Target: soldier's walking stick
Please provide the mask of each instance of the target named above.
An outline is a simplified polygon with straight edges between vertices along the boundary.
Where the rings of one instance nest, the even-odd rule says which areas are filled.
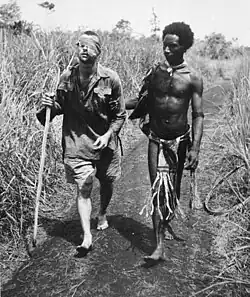
[[[46,107],[46,114],[44,130],[43,136],[42,149],[38,178],[38,184],[36,197],[35,206],[34,224],[33,239],[33,246],[36,247],[36,241],[38,225],[38,220],[39,202],[42,188],[43,172],[45,162],[46,152],[46,146],[48,133],[50,120],[51,114],[51,109],[50,107]],[[68,65],[66,69],[67,72],[73,61],[75,54],[74,52],[73,54]],[[59,83],[60,77],[60,70],[58,70],[58,76],[56,84],[54,87],[57,87]]]
[[[33,245],[35,248],[36,244],[36,240],[38,224],[38,220],[39,200],[40,198],[42,187],[43,172],[46,154],[46,146],[48,133],[50,120],[51,110],[51,108],[50,107],[46,107],[46,116],[44,129],[42,145],[42,151],[41,155],[39,171],[38,180],[38,184],[36,197],[35,206],[34,226],[33,239]]]

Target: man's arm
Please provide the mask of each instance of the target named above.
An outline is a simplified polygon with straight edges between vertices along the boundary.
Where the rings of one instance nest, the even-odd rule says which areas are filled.
[[[138,102],[138,97],[134,98],[131,98],[126,100],[125,104],[126,110],[131,110],[135,108]]]
[[[122,127],[125,121],[127,113],[126,114],[125,103],[123,93],[123,91],[120,79],[116,74],[112,81],[112,92],[111,96],[112,96],[111,100],[109,101],[109,105],[111,112],[110,126],[109,129],[111,133],[113,133],[118,134]]]
[[[125,104],[122,87],[120,79],[116,73],[112,78],[111,85],[112,92],[111,93],[111,100],[107,103],[109,104],[110,114],[109,113],[110,119],[110,125],[108,131],[103,135],[97,138],[97,139],[94,144],[95,145],[97,150],[106,148],[107,147],[112,137],[112,135],[117,135],[121,129],[125,121],[127,113],[126,114]]]
[[[193,79],[193,94],[191,103],[192,109],[192,145],[191,150],[194,150],[199,152],[200,146],[201,141],[203,133],[203,123],[204,119],[203,106],[202,96],[203,92],[203,83],[202,79],[195,77]]]
[[[156,68],[155,66],[153,67],[147,71],[146,75],[143,79],[142,81],[142,85],[138,95],[136,98],[128,99],[125,104],[126,108],[126,109],[131,110],[129,109],[134,109],[132,113],[130,114],[129,119],[131,120],[143,117],[144,116],[148,113],[149,88],[152,78],[152,76]]]
[[[192,111],[192,145],[187,155],[187,161],[188,161],[185,167],[187,169],[195,170],[198,164],[198,156],[199,154],[201,141],[203,133],[203,123],[204,119],[203,106],[202,96],[203,90],[203,83],[202,79],[195,77],[192,78],[192,82],[193,92],[191,101]]]
[[[138,104],[139,101],[146,96],[147,96],[148,90],[148,82],[146,82],[144,81],[142,86],[139,92],[138,97],[134,98],[127,99],[125,103],[126,110],[130,110],[135,109],[135,108]]]
[[[51,115],[50,120],[52,121],[54,117],[58,115],[63,114],[65,97],[67,96],[69,80],[70,79],[71,71],[66,70],[62,75],[61,75],[59,83],[57,87],[56,95],[55,93],[48,94],[44,94],[42,100],[43,108],[37,112],[36,117],[43,126],[45,123],[46,107],[50,107],[51,109]]]
[[[38,111],[36,115],[39,122],[43,125],[45,124],[45,120],[46,110],[47,107],[51,108],[51,112],[50,121],[52,121],[55,116],[63,113],[63,109],[64,95],[62,91],[56,93],[56,95],[51,93],[52,94],[45,94],[42,99],[43,105],[42,109]],[[45,101],[50,103],[44,103]]]
[[[149,69],[146,74],[142,81],[142,85],[138,95],[136,98],[131,98],[126,100],[125,105],[126,109],[128,110],[135,109],[135,108],[140,100],[140,99],[145,97],[146,95],[147,97],[148,88],[153,71],[153,67]]]

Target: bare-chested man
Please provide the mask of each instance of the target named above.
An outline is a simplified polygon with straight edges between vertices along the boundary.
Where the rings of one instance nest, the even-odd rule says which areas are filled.
[[[202,100],[203,84],[202,79],[191,73],[184,60],[184,53],[192,46],[194,38],[193,33],[188,25],[182,22],[175,22],[165,27],[163,31],[163,50],[166,60],[153,67],[149,71],[144,79],[144,83],[140,92],[138,98],[126,101],[126,109],[134,109],[129,119],[141,118],[141,124],[142,131],[149,137],[148,154],[148,162],[152,191],[149,203],[157,245],[151,256],[145,257],[145,260],[158,260],[164,258],[163,245],[165,229],[171,230],[169,223],[174,216],[174,211],[179,204],[181,180],[184,167],[190,170],[195,170],[198,164],[198,158],[203,130],[203,120],[204,116],[203,111]],[[188,112],[190,101],[192,109],[192,142],[189,136]]]

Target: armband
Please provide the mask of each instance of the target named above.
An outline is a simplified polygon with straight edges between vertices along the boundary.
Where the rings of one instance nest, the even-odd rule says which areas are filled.
[[[194,119],[200,117],[204,118],[204,113],[202,112],[192,112],[192,119]]]

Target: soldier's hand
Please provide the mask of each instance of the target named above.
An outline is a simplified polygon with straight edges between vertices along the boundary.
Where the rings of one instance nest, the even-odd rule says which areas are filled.
[[[187,154],[186,161],[184,165],[184,168],[188,170],[195,170],[197,168],[198,164],[198,151],[194,150],[191,149]]]
[[[105,134],[97,138],[94,144],[96,150],[101,150],[108,146],[108,145],[110,138],[110,134],[108,133]]]
[[[42,100],[42,105],[48,107],[53,107],[55,103],[55,93],[45,93],[44,95],[43,93]]]

